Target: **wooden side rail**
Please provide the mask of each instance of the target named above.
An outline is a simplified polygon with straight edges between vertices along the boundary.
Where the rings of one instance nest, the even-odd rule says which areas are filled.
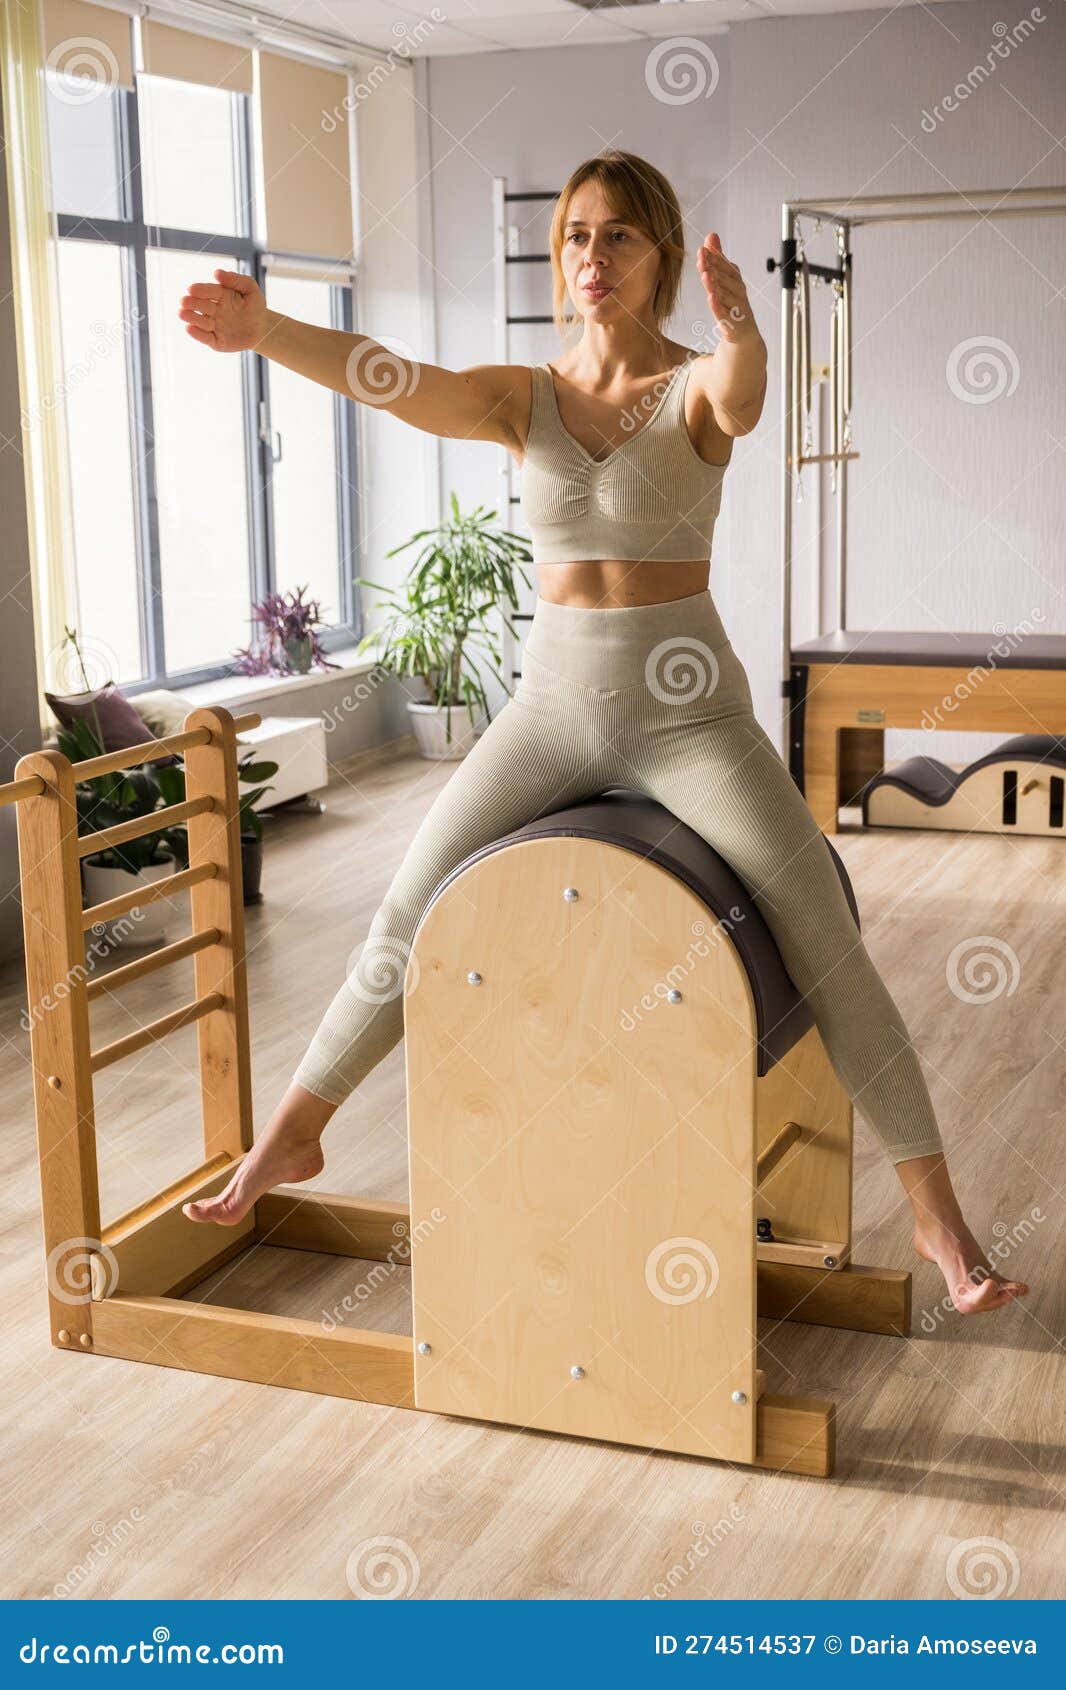
[[[236,718],[221,706],[190,711],[183,731],[74,764],[58,750],[43,750],[19,759],[14,780],[0,787],[0,804],[17,803],[26,968],[52,1341],[90,1350],[93,1346],[93,1301],[83,1290],[87,1267],[96,1277],[111,1245],[101,1238],[93,1089],[94,1074],[191,1022],[197,1025],[205,1165],[218,1169],[217,1179],[253,1142],[236,735],[259,724],[257,712]],[[186,800],[88,836],[78,835],[77,787],[86,780],[178,753],[185,755]],[[178,822],[187,824],[189,868],[83,910],[80,865],[86,855]],[[183,890],[189,890],[192,935],[90,982],[84,935],[90,928]],[[194,964],[195,996],[172,1012],[93,1052],[89,1041],[89,999],[189,956]],[[193,1283],[204,1273],[203,1248],[209,1256],[242,1248],[241,1228],[234,1237],[205,1239],[190,1267]],[[181,1217],[180,1236],[198,1231]]]

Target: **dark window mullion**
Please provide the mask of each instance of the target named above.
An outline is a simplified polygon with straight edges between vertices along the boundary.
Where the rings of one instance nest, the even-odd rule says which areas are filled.
[[[125,280],[131,306],[137,308],[136,332],[130,336],[130,395],[135,453],[135,471],[140,491],[137,528],[138,540],[142,661],[144,672],[150,680],[159,681],[166,673],[154,431],[154,404],[152,384],[146,265],[147,242],[143,216],[143,190],[136,90],[123,94],[125,135],[123,146],[125,192],[130,224]]]
[[[361,629],[360,603],[353,578],[360,571],[359,534],[356,503],[357,479],[355,401],[334,392],[337,451],[337,488],[340,548],[338,622],[358,636]],[[352,287],[333,286],[331,290],[331,323],[333,327],[351,333],[353,328]]]
[[[246,645],[255,642],[255,625],[251,618],[252,604],[263,599],[272,590],[275,576],[272,486],[272,455],[269,431],[269,383],[267,361],[255,352],[242,354],[244,372],[246,462],[249,520],[249,618]],[[251,100],[239,95],[233,102],[234,135],[238,221],[242,236],[241,259],[265,296],[265,279],[261,253],[255,245]],[[260,436],[260,418],[266,418],[269,438],[265,443]]]
[[[272,490],[272,458],[268,361],[259,354],[251,352],[242,355],[245,365],[246,446],[248,467],[249,504],[251,528],[249,616],[252,603],[261,600],[273,590],[276,578],[274,517]],[[253,254],[248,270],[265,294],[265,276],[260,254]],[[267,441],[260,439],[260,416],[267,420]],[[256,626],[250,621],[246,644],[253,643]]]

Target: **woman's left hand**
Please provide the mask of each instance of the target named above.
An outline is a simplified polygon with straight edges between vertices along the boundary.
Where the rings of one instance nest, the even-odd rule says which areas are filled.
[[[697,251],[697,264],[721,339],[736,343],[758,332],[744,282],[738,267],[725,257],[718,235],[712,231]]]

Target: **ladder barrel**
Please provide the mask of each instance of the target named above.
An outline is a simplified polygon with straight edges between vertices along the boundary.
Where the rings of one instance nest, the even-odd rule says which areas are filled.
[[[622,788],[535,820],[472,854],[441,882],[421,915],[405,985],[416,1404],[438,1411],[749,1463],[825,1472],[832,1459],[832,1404],[767,1395],[756,1367],[758,1157],[762,1130],[759,1088],[817,1034],[756,905],[732,869],[704,839],[651,799]],[[775,1161],[796,1138],[793,1115],[820,1133],[808,1086],[777,1085],[787,1110],[774,1121]]]

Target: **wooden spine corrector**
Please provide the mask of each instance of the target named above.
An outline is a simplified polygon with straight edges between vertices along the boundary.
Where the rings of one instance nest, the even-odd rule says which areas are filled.
[[[620,789],[536,820],[475,853],[444,879],[421,915],[404,982],[411,1206],[286,1187],[267,1194],[235,1229],[188,1222],[181,1204],[221,1189],[251,1145],[252,1117],[235,736],[258,721],[217,707],[191,712],[182,733],[75,765],[53,750],[22,757],[0,803],[17,803],[33,1062],[52,1341],[61,1347],[292,1388],[816,1475],[833,1470],[834,1404],[817,1398],[766,1393],[757,1357],[757,1316],[901,1335],[910,1329],[910,1275],[851,1263],[851,1108],[757,909],[725,861],[653,800]],[[198,1027],[204,1150],[202,1164],[127,1214],[101,1225],[93,1111],[93,1073],[193,1021]],[[182,1300],[183,1294],[256,1241],[412,1267],[412,1337]],[[183,818],[188,824],[190,867],[162,882],[83,911],[78,864],[105,836],[78,836],[74,782],[176,752],[185,755],[187,801],[123,825],[124,840]],[[184,1007],[97,1051],[90,1046],[89,1005],[106,981],[87,978],[83,934],[95,924],[184,887],[190,893],[193,934],[106,975],[107,991],[192,957],[196,990]]]

